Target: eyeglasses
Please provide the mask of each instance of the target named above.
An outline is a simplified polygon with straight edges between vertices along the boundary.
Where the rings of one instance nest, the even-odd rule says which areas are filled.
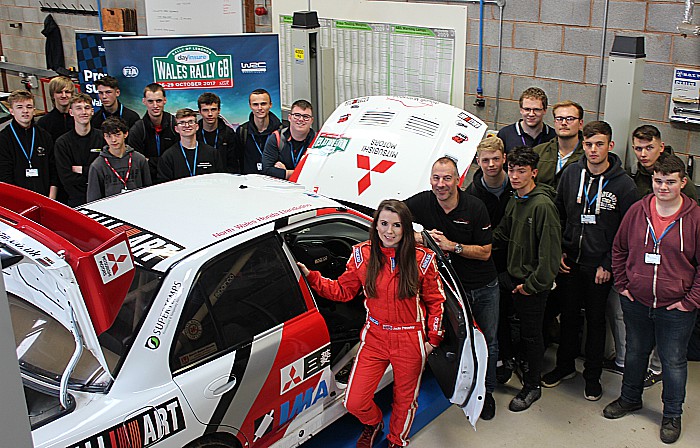
[[[537,108],[521,107],[520,109],[525,112],[529,114],[529,113],[533,113],[538,114],[544,112],[544,109],[542,108]]]
[[[561,123],[565,121],[568,123],[572,123],[577,120],[581,120],[580,119],[579,117],[569,116],[565,117],[559,116],[557,116],[553,118],[557,123]]]
[[[290,113],[289,116],[290,117],[297,120],[304,120],[302,121],[307,122],[309,121],[313,118],[312,115],[307,114],[295,113]]]
[[[185,127],[192,127],[196,125],[196,120],[190,120],[186,121],[182,121],[177,123],[178,126]]]

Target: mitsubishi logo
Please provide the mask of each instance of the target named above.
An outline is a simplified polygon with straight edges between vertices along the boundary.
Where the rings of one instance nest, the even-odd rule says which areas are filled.
[[[369,156],[357,154],[357,168],[368,171],[358,182],[358,195],[360,195],[371,185],[370,172],[384,173],[396,163],[395,161],[385,160],[381,161],[373,167],[370,167],[370,161]]]
[[[119,263],[121,263],[125,261],[127,257],[126,255],[122,254],[118,256],[115,256],[115,255],[111,253],[107,253],[107,258],[110,263],[111,263],[110,267],[113,275],[116,274],[119,269]]]
[[[302,381],[300,377],[297,375],[297,371],[295,367],[293,366],[292,366],[289,372],[289,374],[290,380],[284,385],[283,390],[288,390],[300,383]]]

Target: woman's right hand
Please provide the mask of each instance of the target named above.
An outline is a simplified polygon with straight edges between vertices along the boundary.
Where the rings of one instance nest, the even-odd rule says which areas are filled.
[[[302,273],[305,277],[308,276],[309,272],[310,272],[308,268],[302,263],[300,262],[296,262],[297,266],[298,266]]]

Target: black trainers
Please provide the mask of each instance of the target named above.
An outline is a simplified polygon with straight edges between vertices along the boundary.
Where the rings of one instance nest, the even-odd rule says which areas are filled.
[[[587,400],[592,401],[598,401],[602,396],[602,388],[599,380],[586,380],[584,392],[584,396]]]
[[[496,379],[499,384],[503,384],[507,383],[510,379],[514,371],[515,361],[512,359],[509,360],[505,360],[501,365],[496,367]]]
[[[660,438],[663,443],[669,444],[673,443],[677,441],[680,435],[681,431],[681,416],[677,417],[663,417],[660,430]]]
[[[642,402],[636,403],[631,403],[626,401],[620,397],[606,406],[603,411],[604,417],[610,419],[617,419],[622,417],[626,415],[630,412],[638,410],[642,408]]]
[[[487,392],[485,396],[484,402],[480,417],[483,420],[490,420],[494,418],[496,409],[495,401],[492,394]]]
[[[356,444],[356,448],[371,448],[376,437],[383,429],[383,421],[381,421],[375,425],[365,425],[362,433]]]
[[[576,371],[565,371],[559,367],[555,367],[552,371],[542,376],[541,381],[541,385],[548,388],[552,388],[555,387],[561,383],[561,381],[573,378],[576,374]]]
[[[614,359],[605,359],[603,362],[602,368],[607,371],[621,375],[625,374],[624,373],[624,366],[618,366]]]
[[[644,388],[647,389],[653,386],[658,383],[662,382],[663,378],[662,377],[662,372],[656,373],[650,369],[649,369],[645,377],[644,382]]]
[[[525,385],[521,390],[511,401],[509,405],[509,410],[513,412],[519,412],[527,409],[536,401],[541,398],[541,389],[539,386],[535,387]]]

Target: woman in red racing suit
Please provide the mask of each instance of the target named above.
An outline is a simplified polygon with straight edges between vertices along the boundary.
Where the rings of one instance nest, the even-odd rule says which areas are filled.
[[[410,211],[400,200],[385,200],[379,205],[370,230],[370,240],[355,246],[344,273],[335,281],[324,278],[316,271],[309,271],[302,263],[298,265],[314,290],[324,297],[336,301],[351,301],[363,287],[368,318],[361,333],[361,343],[346,391],[345,404],[348,411],[357,417],[366,426],[356,447],[371,447],[375,437],[383,428],[381,411],[374,401],[374,393],[389,364],[393,366],[394,386],[392,413],[390,420],[389,447],[407,445],[409,432],[417,406],[417,398],[422,372],[427,356],[441,342],[443,335],[442,320],[444,296],[442,284],[438,274],[433,252],[426,248],[416,247]]]

